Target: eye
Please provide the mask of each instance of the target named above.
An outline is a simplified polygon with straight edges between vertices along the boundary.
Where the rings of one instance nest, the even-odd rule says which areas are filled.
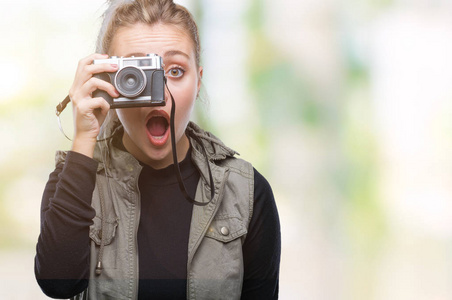
[[[185,71],[181,68],[179,67],[175,67],[170,69],[167,71],[167,76],[174,78],[178,78],[182,76],[183,75]]]

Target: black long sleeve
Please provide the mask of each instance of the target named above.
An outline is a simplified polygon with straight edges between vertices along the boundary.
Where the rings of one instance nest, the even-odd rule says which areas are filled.
[[[82,155],[74,152],[68,152],[65,164],[61,164],[56,167],[55,171],[51,173],[44,192],[41,207],[41,233],[38,239],[35,261],[35,274],[39,285],[46,295],[55,298],[69,298],[83,291],[88,286],[89,272],[89,228],[95,215],[95,210],[90,206],[95,183],[95,177],[97,166],[97,162]]]
[[[68,298],[76,295],[88,287],[89,269],[89,228],[95,215],[95,211],[91,206],[92,193],[94,189],[97,164],[94,160],[74,152],[68,152],[65,165],[59,165],[51,175],[44,191],[41,210],[41,234],[38,240],[35,268],[36,277],[41,288],[48,296],[56,298]],[[253,216],[249,225],[247,237],[243,246],[244,264],[244,280],[242,292],[242,299],[276,299],[278,295],[279,267],[281,242],[278,213],[271,188],[265,178],[255,170],[254,175],[255,184]],[[145,214],[140,220],[140,227],[153,222],[147,222]],[[187,188],[196,188],[197,180],[193,180]],[[171,256],[186,255],[186,251],[181,251]],[[143,245],[142,237],[138,236],[138,244]],[[191,211],[190,205],[185,207]],[[140,289],[146,287],[141,284]],[[139,293],[145,294],[146,290]]]
[[[280,227],[278,212],[271,187],[267,180],[256,170],[254,170],[254,198],[253,215],[248,230],[247,236],[243,245],[244,267],[244,279],[241,299],[278,299],[279,287],[279,273],[281,246]]]

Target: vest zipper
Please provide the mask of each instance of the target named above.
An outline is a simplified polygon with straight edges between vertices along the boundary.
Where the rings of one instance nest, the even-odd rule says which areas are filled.
[[[138,299],[139,281],[139,264],[138,241],[137,237],[138,233],[138,229],[140,220],[141,213],[141,194],[138,185],[138,180],[137,178],[135,185],[136,192],[137,198],[135,203],[134,216],[135,223],[134,226],[134,251],[135,255],[134,264],[134,270],[133,279],[134,281],[132,300]]]

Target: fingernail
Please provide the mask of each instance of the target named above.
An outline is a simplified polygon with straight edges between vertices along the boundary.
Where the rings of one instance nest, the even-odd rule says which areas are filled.
[[[116,69],[118,66],[117,64],[111,64],[112,67]]]

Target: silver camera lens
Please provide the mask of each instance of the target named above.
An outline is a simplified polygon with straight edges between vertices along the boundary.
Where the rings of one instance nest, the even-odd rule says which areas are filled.
[[[132,66],[126,66],[117,72],[115,78],[115,86],[119,93],[125,97],[129,97],[130,98],[135,97],[141,94],[145,88],[146,84],[146,76],[143,70]]]

